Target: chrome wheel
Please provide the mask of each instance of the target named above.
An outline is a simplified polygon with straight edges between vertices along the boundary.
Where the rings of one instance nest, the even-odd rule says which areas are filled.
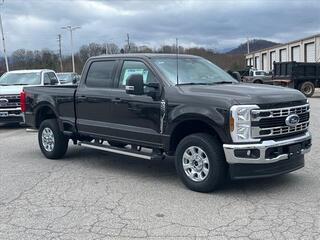
[[[182,162],[184,171],[188,177],[192,180],[196,182],[200,182],[205,180],[207,177],[209,172],[210,164],[207,155],[204,150],[199,147],[195,146],[191,146],[186,149],[183,155]]]
[[[41,137],[42,139],[42,144],[45,150],[49,152],[52,152],[54,148],[55,141],[53,131],[49,128],[47,127],[43,129]]]

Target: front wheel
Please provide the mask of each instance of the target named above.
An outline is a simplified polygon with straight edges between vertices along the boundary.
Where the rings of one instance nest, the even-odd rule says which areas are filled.
[[[307,97],[312,97],[314,93],[315,89],[315,87],[313,83],[309,81],[307,81],[303,83],[299,86],[299,90]]]
[[[57,121],[54,119],[48,119],[43,121],[40,125],[40,127],[38,133],[38,140],[40,148],[43,154],[49,159],[58,159],[64,156],[67,150],[68,146],[68,140],[69,140],[60,130]]]
[[[208,134],[201,133],[190,135],[181,140],[177,148],[175,163],[177,172],[182,181],[189,189],[200,192],[211,192],[221,185],[227,176],[226,169],[226,162],[221,143],[215,138]]]

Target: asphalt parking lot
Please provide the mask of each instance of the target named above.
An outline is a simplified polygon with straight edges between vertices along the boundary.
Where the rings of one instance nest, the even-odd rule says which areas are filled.
[[[313,135],[313,151],[307,155],[305,168],[290,174],[269,179],[239,181],[228,183],[225,188],[213,193],[207,194],[196,193],[185,188],[176,175],[173,163],[169,160],[156,162],[125,157],[70,145],[67,156],[62,160],[55,161],[45,159],[41,154],[38,147],[36,133],[31,133],[15,126],[0,126],[0,239],[121,239],[143,238],[154,239],[303,239],[320,239],[320,133],[320,94],[310,99],[312,109],[311,128]]]

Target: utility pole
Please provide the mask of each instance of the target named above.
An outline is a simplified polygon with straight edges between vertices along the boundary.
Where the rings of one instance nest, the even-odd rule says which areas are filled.
[[[251,53],[250,52],[250,48],[249,37],[247,37],[247,54]]]
[[[2,0],[2,3],[0,5],[1,6],[0,13],[0,25],[2,37],[2,42],[4,55],[6,67],[6,71],[9,72],[8,58],[7,57],[5,43],[4,30],[3,32],[2,18],[1,14],[2,12],[2,8],[4,1],[5,0]]]
[[[80,26],[73,26],[67,25],[69,26],[62,27],[62,29],[66,29],[66,30],[70,31],[71,48],[72,58],[72,64],[73,72],[75,72],[75,67],[74,56],[73,41],[73,31],[80,28]]]
[[[63,72],[62,56],[61,45],[61,34],[58,34],[58,38],[59,48],[59,55],[60,67],[60,71]]]
[[[127,39],[128,51],[130,54],[130,40],[129,33],[127,33]]]

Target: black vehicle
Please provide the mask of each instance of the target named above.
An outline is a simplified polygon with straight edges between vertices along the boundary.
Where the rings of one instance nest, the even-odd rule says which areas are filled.
[[[178,59],[176,55],[152,54],[123,54],[90,58],[85,65],[79,86],[35,87],[25,88],[21,96],[21,105],[24,112],[26,124],[38,129],[39,145],[43,154],[50,159],[57,159],[63,157],[67,150],[69,139],[75,144],[119,154],[146,159],[161,159],[167,156],[175,156],[175,163],[178,174],[186,186],[195,191],[207,192],[216,189],[228,177],[235,179],[267,177],[285,173],[304,167],[304,154],[311,149],[311,137],[308,131],[309,119],[309,105],[305,96],[298,91],[279,87],[239,83],[224,71],[205,59],[189,55],[180,55]]]
[[[315,89],[320,86],[320,63],[312,63],[296,62],[274,62],[274,66],[273,79],[274,85],[278,85],[297,89],[302,92],[305,96],[309,97],[313,96]]]

